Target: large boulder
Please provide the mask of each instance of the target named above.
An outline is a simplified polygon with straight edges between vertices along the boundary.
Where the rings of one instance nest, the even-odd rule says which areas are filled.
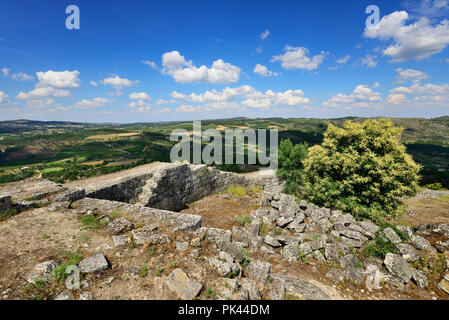
[[[251,260],[248,265],[246,269],[246,273],[249,278],[254,280],[258,282],[263,282],[265,283],[270,275],[271,269],[271,264],[264,262],[255,260]]]
[[[109,268],[109,265],[103,253],[100,253],[83,260],[78,264],[79,268],[82,273],[94,273],[99,272],[105,270]]]
[[[400,278],[404,283],[408,283],[414,274],[412,269],[406,261],[400,256],[396,254],[388,253],[385,258],[383,262],[389,272],[394,275]]]

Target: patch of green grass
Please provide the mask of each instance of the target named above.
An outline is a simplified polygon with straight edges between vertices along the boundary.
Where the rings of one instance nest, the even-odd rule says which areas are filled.
[[[91,229],[97,229],[103,226],[104,224],[101,223],[95,216],[91,215],[86,215],[81,218],[81,222],[83,225],[82,230]]]
[[[141,278],[144,278],[148,276],[148,271],[149,269],[147,265],[142,265],[139,270],[139,274]]]
[[[18,213],[16,209],[9,209],[5,211],[4,210],[1,214],[0,212],[0,221],[15,215]]]
[[[209,287],[206,290],[206,298],[209,299],[215,299],[217,296],[217,292]]]
[[[390,241],[384,237],[379,233],[382,231],[378,231],[376,235],[374,243],[371,243],[366,246],[363,250],[363,255],[366,257],[372,257],[374,256],[381,257],[383,260],[389,252],[390,253],[396,254],[397,252],[396,246]]]
[[[244,257],[243,261],[241,263],[242,268],[245,268],[248,264],[250,261],[250,260],[248,252],[245,248],[241,248],[241,252],[243,253]]]
[[[76,265],[83,259],[82,255],[78,252],[62,251],[62,255],[64,260],[65,261],[53,270],[53,278],[56,282],[60,282],[61,283],[65,281],[69,275],[66,271],[66,270],[69,266]]]
[[[246,196],[247,192],[245,188],[244,187],[236,186],[228,186],[226,190],[226,194],[227,194],[230,196],[238,197],[242,197]]]
[[[164,272],[164,268],[159,268],[158,270],[157,268],[155,275],[156,273],[156,277],[160,277],[163,273]]]
[[[251,216],[247,214],[245,215],[236,216],[235,219],[238,224],[242,226],[244,226],[251,223]]]

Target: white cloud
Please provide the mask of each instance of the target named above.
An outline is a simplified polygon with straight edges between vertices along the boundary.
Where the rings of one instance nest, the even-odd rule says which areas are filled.
[[[264,77],[274,76],[278,76],[278,73],[270,71],[266,66],[259,64],[257,64],[254,69],[253,72],[260,75]]]
[[[21,92],[15,97],[18,99],[24,100],[33,99],[37,99],[50,97],[63,98],[70,97],[71,95],[70,91],[65,89],[56,89],[52,87],[38,87],[33,90],[28,92],[28,93]]]
[[[103,85],[109,85],[111,86],[118,91],[126,87],[130,87],[140,82],[138,80],[134,81],[124,78],[120,78],[119,76],[114,76],[116,77],[112,77],[106,78],[100,81]]]
[[[351,57],[350,55],[346,55],[346,56],[340,59],[335,60],[336,63],[341,64],[346,64],[349,60]]]
[[[162,72],[172,76],[176,82],[183,83],[199,83],[222,84],[239,82],[241,69],[223,61],[224,60],[219,59],[213,62],[211,69],[204,66],[196,67],[192,61],[186,61],[184,57],[177,51],[173,51],[164,54],[162,57],[162,63],[163,67]]]
[[[408,25],[405,24],[409,17],[407,11],[397,11],[383,17],[379,24],[378,28],[365,29],[364,36],[370,38],[378,38],[384,41],[392,39],[396,42],[384,50],[383,54],[391,57],[393,62],[401,62],[409,60],[420,60],[441,52],[449,43],[449,20],[444,20],[433,27],[427,18],[423,17],[416,22]]]
[[[405,70],[401,68],[398,68],[395,70],[398,74],[396,78],[398,83],[404,83],[410,81],[414,82],[418,82],[428,78],[430,77],[424,72],[412,69],[407,69]]]
[[[441,84],[439,85],[430,83],[421,85],[419,82],[414,82],[411,86],[407,87],[403,86],[394,88],[395,89],[390,90],[390,94],[389,98],[399,97],[401,100],[395,100],[397,104],[408,101],[412,100],[415,104],[422,105],[435,105],[443,107],[449,107],[449,84]],[[407,98],[408,100],[404,99]]]
[[[6,102],[6,100],[8,97],[8,95],[2,91],[0,91],[0,104]]]
[[[80,81],[77,76],[80,74],[77,70],[73,71],[65,71],[59,72],[50,70],[46,72],[37,72],[36,74],[39,80],[38,87],[50,87],[63,89],[68,88],[78,88],[80,85]]]
[[[390,94],[388,97],[388,102],[396,105],[401,103],[405,101],[406,100],[406,96],[403,94]]]
[[[377,67],[378,62],[377,60],[377,56],[372,55],[368,54],[367,53],[366,57],[361,59],[361,66],[366,65],[367,68],[373,68]]]
[[[273,56],[271,62],[280,61],[283,68],[287,70],[298,69],[312,70],[317,69],[324,59],[327,54],[323,51],[319,54],[312,57],[312,58],[308,57],[309,51],[306,47],[292,47],[287,45],[284,49],[285,52],[282,54],[277,56]]]
[[[375,88],[380,88],[380,83],[379,82],[375,82],[372,87]]]
[[[129,95],[130,99],[135,100],[151,100],[150,96],[147,93],[143,92],[136,93],[138,92],[134,93],[132,93]]]
[[[9,68],[2,68],[2,72],[4,76],[9,76],[10,70]]]
[[[20,73],[15,73],[11,75],[11,78],[18,81],[30,81],[34,79],[33,76],[27,74],[22,72],[18,72]]]
[[[239,100],[242,106],[254,108],[269,108],[275,106],[303,106],[309,104],[310,100],[304,95],[303,91],[299,90],[289,90],[282,92],[273,92],[271,89],[264,92],[259,91],[252,87],[247,85],[235,88],[226,88],[219,92],[214,89],[198,95],[194,94],[186,95],[175,91],[170,95],[176,99],[181,99],[189,102],[202,103],[208,104],[210,110],[212,105],[217,106],[226,106],[228,109],[231,104],[234,108],[239,103],[235,100]]]
[[[260,38],[264,40],[266,40],[270,35],[270,33],[268,29],[266,30],[262,33],[260,34]]]
[[[71,107],[77,109],[82,109],[86,110],[89,109],[106,105],[106,104],[111,102],[111,100],[104,98],[98,97],[91,100],[84,99],[84,100],[78,102]]]
[[[98,83],[94,81],[90,81],[90,85],[95,86],[95,87],[98,86]]]
[[[156,70],[159,70],[159,68],[156,63],[148,60],[143,60],[142,63],[147,65]]]
[[[323,102],[323,106],[330,107],[350,106],[359,107],[368,107],[375,103],[380,102],[382,99],[379,93],[372,90],[369,86],[365,85],[358,85],[350,95],[347,95],[340,93],[332,97],[328,101]]]

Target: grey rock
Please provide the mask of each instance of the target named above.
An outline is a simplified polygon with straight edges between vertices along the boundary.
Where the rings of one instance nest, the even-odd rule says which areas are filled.
[[[92,300],[94,300],[93,295],[89,292],[81,292],[79,298],[79,300],[87,301]]]
[[[426,273],[424,271],[415,269],[414,268],[413,273],[412,279],[419,287],[424,288],[426,288],[429,284]]]
[[[244,290],[247,291],[249,299],[252,300],[261,300],[260,292],[259,292],[257,284],[254,280],[246,279],[242,279],[242,281],[241,285]]]
[[[260,252],[264,255],[275,255],[276,253],[271,247],[263,246],[260,248]]]
[[[178,298],[185,300],[193,300],[200,292],[202,288],[202,284],[195,280],[190,278],[180,269],[174,269],[167,278],[166,283],[169,288],[177,294]]]
[[[340,223],[346,226],[350,225],[352,223],[356,223],[356,221],[352,215],[348,214],[344,214],[344,215],[338,217],[336,221],[336,223]]]
[[[99,272],[105,270],[109,268],[109,265],[103,253],[100,253],[83,260],[78,264],[79,268],[82,273],[94,273]]]
[[[429,241],[426,239],[420,236],[415,235],[413,236],[412,236],[410,240],[414,247],[419,250],[432,250],[432,247]]]
[[[286,292],[293,295],[297,296],[305,300],[328,300],[331,298],[325,293],[317,286],[308,281],[289,275],[273,274],[270,276],[274,279],[281,279],[285,281]]]
[[[251,237],[255,237],[259,236],[260,231],[260,227],[261,223],[260,222],[256,222],[252,221],[251,225],[248,228],[248,236]]]
[[[380,227],[379,227],[372,222],[367,220],[359,223],[359,226],[365,230],[373,234],[377,233],[380,229]]]
[[[67,290],[57,295],[54,300],[75,300],[74,296],[72,292],[72,291]]]
[[[129,241],[129,238],[127,236],[123,235],[114,235],[116,236],[112,236],[113,244],[114,247],[124,246],[128,245]]]
[[[349,247],[357,248],[361,248],[368,240],[366,237],[362,237],[361,240],[357,240],[348,238],[346,237],[342,237],[341,239],[343,244]]]
[[[337,261],[339,258],[339,250],[337,245],[332,243],[326,243],[325,248],[325,257],[327,261]]]
[[[383,230],[383,233],[388,240],[394,244],[398,244],[402,242],[400,238],[392,228],[387,228]]]
[[[309,245],[313,252],[314,251],[325,248],[326,243],[326,239],[324,235],[321,235],[319,238],[309,242]]]
[[[413,236],[413,232],[411,228],[406,226],[397,226],[395,227],[409,238],[411,238]]]
[[[116,219],[109,223],[106,227],[106,231],[110,234],[117,235],[125,231],[130,230],[133,226],[133,224],[125,218],[121,217]]]
[[[269,294],[268,294],[271,300],[283,300],[285,299],[286,289],[285,284],[285,280],[277,278],[275,278],[270,281],[268,285],[268,290]]]
[[[359,266],[362,264],[359,258],[351,253],[340,258],[340,264],[342,268],[356,268],[354,267]]]
[[[270,235],[267,235],[264,240],[265,243],[275,248],[281,247],[281,245],[277,239]]]
[[[317,222],[316,223],[317,228],[323,233],[327,233],[332,227],[332,225],[329,221],[329,220],[325,218],[323,219],[322,219]]]
[[[286,227],[290,230],[295,233],[302,233],[306,230],[306,226],[307,227],[305,223],[303,223],[305,218],[304,216],[305,215],[301,213]]]
[[[264,262],[256,260],[251,260],[248,265],[246,269],[246,273],[249,278],[254,280],[258,282],[263,282],[265,283],[270,275],[271,269],[271,264]]]
[[[68,191],[56,197],[55,198],[55,202],[66,202],[64,201],[73,202],[79,200],[85,197],[86,193],[84,188],[75,188],[73,189]]]
[[[59,265],[58,261],[50,260],[37,264],[34,268],[34,272],[32,276],[28,279],[28,282],[33,283],[37,280],[41,280],[45,282],[50,281],[53,275],[53,272]]]
[[[299,257],[300,253],[300,250],[297,244],[292,244],[285,246],[282,250],[282,254],[283,258],[289,262],[297,261]],[[309,248],[310,252],[309,252],[305,254],[309,254],[311,252],[310,246]]]
[[[176,242],[176,247],[177,251],[181,252],[185,252],[184,251],[188,250],[189,244],[186,242]]]
[[[311,253],[313,251],[309,243],[303,243],[299,245],[299,251],[300,255],[306,256]]]
[[[207,236],[209,240],[216,242],[228,241],[230,242],[232,238],[232,232],[228,230],[219,229],[213,228],[209,228],[207,232]]]
[[[449,251],[449,240],[441,241],[443,240],[438,240],[435,244],[435,248],[439,251],[437,252],[443,253]]]
[[[278,217],[276,221],[278,226],[282,228],[286,226],[294,220],[293,218],[288,218],[281,216],[279,217]]]
[[[338,283],[344,281],[345,278],[342,270],[340,269],[335,268],[331,268],[326,274],[325,276],[333,282]]]
[[[395,276],[399,277],[404,283],[408,283],[412,277],[413,275],[413,271],[412,269],[409,265],[403,258],[398,255],[390,253],[388,253],[384,261],[384,264],[389,272]]]
[[[401,244],[397,244],[396,246],[400,254],[404,260],[410,263],[413,262],[417,261],[419,257],[414,247],[409,244],[403,243],[399,243]]]
[[[242,243],[244,247],[248,247],[249,245],[249,239],[248,234],[245,229],[241,228],[242,227],[233,226],[232,229],[232,241]]]
[[[156,233],[152,231],[148,231],[144,230],[143,231],[133,230],[131,233],[133,237],[134,241],[135,244],[140,245],[148,244],[153,245],[165,244],[170,243],[170,239],[167,235]]]
[[[340,235],[341,235],[347,238],[359,241],[361,241],[365,239],[367,240],[360,232],[352,230],[346,229],[347,230],[340,231]]]

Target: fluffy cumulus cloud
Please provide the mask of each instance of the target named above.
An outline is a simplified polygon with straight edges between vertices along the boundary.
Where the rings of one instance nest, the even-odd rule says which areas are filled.
[[[371,107],[383,100],[382,99],[380,93],[374,91],[367,85],[358,85],[351,94],[347,95],[342,93],[340,93],[332,97],[328,101],[323,102],[323,106],[328,107],[338,107],[342,106],[347,107]]]
[[[184,57],[177,51],[173,51],[164,54],[162,57],[162,73],[172,76],[176,82],[185,84],[188,83],[199,83],[222,84],[235,83],[239,81],[241,69],[229,63],[227,63],[220,59],[213,62],[211,69],[203,65],[199,67],[195,66],[192,61],[186,61]]]
[[[65,88],[63,89],[70,88],[78,88],[80,85],[80,81],[78,77],[79,73],[77,70],[73,71],[62,71],[60,72],[50,70],[46,72],[37,72],[36,74],[38,78],[39,82],[37,86],[42,87]]]
[[[226,88],[221,91],[213,90],[207,91],[201,94],[193,94],[186,95],[175,91],[171,95],[174,99],[183,100],[193,103],[201,103],[205,105],[201,106],[194,106],[186,104],[178,111],[189,112],[195,112],[195,110],[212,111],[229,109],[241,111],[246,107],[258,109],[266,109],[277,106],[288,106],[292,107],[299,106],[304,106],[310,103],[310,101],[301,90],[289,90],[282,92],[275,92],[271,90],[261,92],[250,86],[245,85],[237,88]]]
[[[278,76],[278,73],[270,71],[266,66],[259,64],[257,64],[254,69],[253,72],[260,75],[264,77],[277,76]]]
[[[398,83],[403,83],[411,81],[414,82],[418,82],[428,78],[430,77],[424,72],[412,69],[407,69],[405,70],[401,68],[398,68],[395,70],[398,74],[396,78]]]
[[[83,100],[78,102],[71,107],[77,109],[82,109],[86,110],[89,109],[103,106],[111,102],[111,100],[104,98],[99,97],[89,100],[85,99]]]
[[[18,99],[24,100],[33,99],[38,99],[51,97],[58,98],[63,98],[70,97],[71,95],[70,91],[66,89],[56,89],[52,87],[38,87],[33,90],[26,93],[25,92],[21,92],[15,97]]]
[[[27,104],[33,107],[35,106],[40,107],[49,105],[53,103],[52,98],[66,98],[71,96],[71,93],[69,89],[80,87],[80,81],[78,77],[79,73],[77,70],[71,71],[56,71],[50,70],[45,72],[37,72],[36,74],[39,81],[35,86],[35,89],[28,92],[20,92],[15,98],[22,100],[28,100]],[[25,74],[18,75],[16,80],[29,80]]]
[[[151,100],[150,96],[147,93],[143,92],[134,93],[131,93],[129,96],[131,100]]]
[[[379,24],[378,28],[365,29],[364,36],[370,38],[377,38],[383,41],[392,40],[394,43],[383,50],[383,54],[391,57],[393,62],[401,62],[409,60],[420,60],[441,52],[449,43],[449,20],[444,20],[435,25],[431,24],[428,18],[423,17],[414,23],[410,24],[405,24],[409,18],[409,14],[405,11],[396,11],[382,18]]]
[[[119,91],[126,87],[130,87],[140,82],[138,80],[134,81],[124,78],[120,78],[117,74],[115,77],[111,77],[101,80],[101,83],[106,86],[106,85],[110,85],[111,86],[118,91]]]
[[[89,81],[90,85],[97,87],[98,85],[98,83],[94,81],[90,81],[90,83]]]
[[[15,80],[20,81],[28,81],[33,80],[33,76],[27,74],[22,72],[14,73],[11,74],[11,69],[5,67],[1,69],[2,74],[6,77],[10,77]]]
[[[300,69],[308,70],[312,70],[317,69],[324,60],[327,53],[323,51],[319,54],[309,58],[309,50],[304,47],[294,47],[287,45],[284,49],[284,53],[273,57],[271,61],[273,62],[280,61],[283,68],[287,70]]]
[[[0,91],[0,104],[4,103],[8,97],[8,95],[2,91]]]
[[[395,104],[399,104],[404,103],[416,105],[424,105],[426,106],[431,105],[443,107],[449,107],[449,84],[420,84],[419,82],[415,82],[410,86],[403,86],[397,87],[391,90],[388,99],[391,103]]]

